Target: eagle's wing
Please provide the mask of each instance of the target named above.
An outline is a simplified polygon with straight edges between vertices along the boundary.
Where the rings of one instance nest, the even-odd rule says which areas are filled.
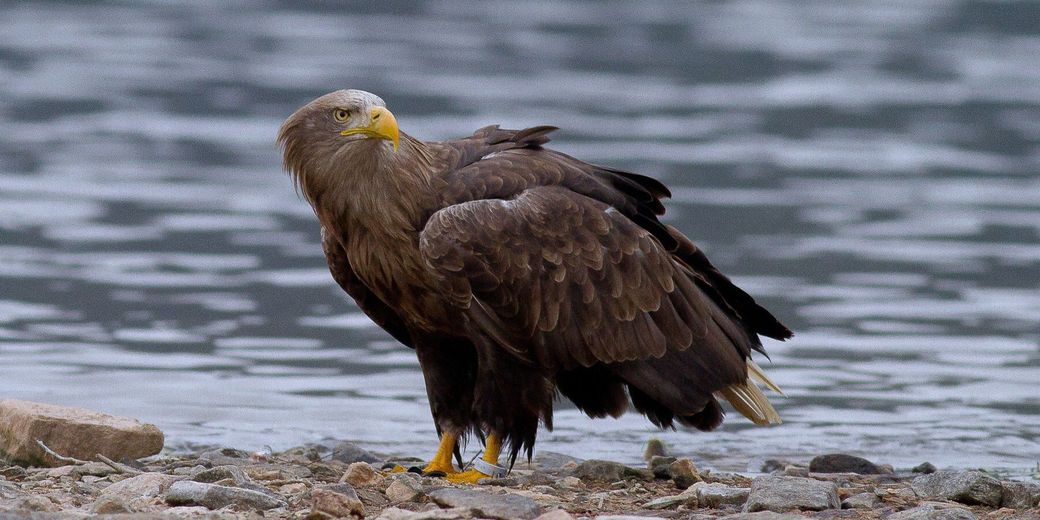
[[[322,228],[321,236],[323,250],[332,276],[339,286],[354,299],[359,308],[375,323],[393,336],[397,340],[410,348],[414,348],[411,335],[400,316],[369,290],[355,274],[348,257],[340,241]]]
[[[517,357],[553,370],[586,367],[599,363],[616,363],[662,357],[671,350],[696,349],[706,387],[718,388],[746,380],[745,360],[751,349],[746,337],[732,321],[717,324],[710,300],[693,282],[690,271],[674,258],[652,234],[609,205],[558,185],[528,188],[511,200],[483,199],[450,206],[432,215],[420,237],[420,248],[432,272],[455,305],[466,310],[475,333],[485,334]]]

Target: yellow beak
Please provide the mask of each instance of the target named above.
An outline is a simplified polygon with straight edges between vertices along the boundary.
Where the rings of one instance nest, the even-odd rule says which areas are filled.
[[[366,126],[347,129],[340,132],[342,136],[358,134],[363,134],[368,136],[392,141],[394,151],[398,150],[399,140],[399,131],[395,116],[387,109],[383,107],[373,107],[370,111],[370,123]]]

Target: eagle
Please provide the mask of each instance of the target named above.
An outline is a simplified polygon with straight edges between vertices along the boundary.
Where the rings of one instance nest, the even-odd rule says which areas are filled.
[[[455,141],[421,141],[403,132],[381,98],[362,90],[338,90],[311,101],[286,119],[278,134],[285,170],[320,222],[322,247],[333,278],[371,320],[417,354],[439,440],[438,450],[422,472],[465,483],[506,473],[522,450],[530,461],[539,423],[552,430],[553,404],[562,395],[591,418],[618,417],[631,406],[659,428],[675,428],[675,423],[705,431],[716,429],[723,420],[722,398],[757,425],[779,424],[780,417],[755,382],[781,393],[751,358],[752,350],[765,354],[760,335],[785,341],[793,333],[710,263],[704,253],[678,229],[659,220],[670,192],[662,183],[647,176],[585,162],[546,147],[553,125],[509,131],[493,124]],[[462,467],[459,444],[471,434],[484,443],[483,455],[468,469]],[[508,465],[498,462],[507,445]]]

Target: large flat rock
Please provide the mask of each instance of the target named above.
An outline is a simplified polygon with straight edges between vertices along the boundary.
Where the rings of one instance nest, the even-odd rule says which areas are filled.
[[[796,510],[822,511],[828,509],[840,509],[840,504],[836,485],[831,482],[825,482],[807,478],[783,476],[763,476],[753,480],[748,499],[744,507],[745,512],[772,511],[781,513]]]
[[[0,401],[0,454],[16,464],[51,467],[68,464],[46,454],[36,441],[40,440],[59,455],[85,460],[95,460],[98,453],[115,460],[141,458],[157,454],[162,449],[164,440],[163,433],[154,425],[142,423],[136,419],[112,415],[83,409],[17,400],[5,399]]]

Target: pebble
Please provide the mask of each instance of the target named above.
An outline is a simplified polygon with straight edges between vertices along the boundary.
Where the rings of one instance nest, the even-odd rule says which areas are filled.
[[[347,484],[337,484],[315,488],[311,494],[311,510],[324,513],[336,518],[346,518],[350,517],[365,518],[365,508],[354,489]]]
[[[230,465],[214,466],[208,469],[204,468],[196,473],[191,479],[197,482],[210,483],[214,483],[222,480],[229,479],[236,483],[248,482],[248,478],[240,466]]]
[[[410,502],[418,499],[424,495],[423,490],[421,485],[416,480],[409,478],[396,478],[387,488],[385,492],[387,498],[391,502],[395,503]]]
[[[537,469],[548,471],[556,471],[573,467],[584,461],[568,455],[547,451],[540,451],[534,457],[532,461]]]
[[[580,490],[586,488],[585,484],[579,478],[572,476],[567,476],[560,479],[556,482],[556,487],[560,489],[567,490]]]
[[[513,494],[492,494],[480,491],[451,488],[442,488],[428,492],[428,496],[439,505],[453,508],[462,507],[470,509],[477,515],[483,518],[491,518],[503,520],[522,519],[529,520],[541,515],[541,508],[533,499]]]
[[[683,494],[679,495],[658,497],[642,505],[647,509],[663,509],[681,505],[697,505],[697,498],[695,494]]]
[[[574,471],[574,476],[584,480],[612,482],[628,478],[636,478],[647,479],[652,478],[652,474],[648,471],[642,471],[617,462],[598,460],[588,460],[579,464]]]
[[[930,474],[936,472],[937,470],[936,466],[935,466],[929,462],[923,462],[910,470],[914,473]]]
[[[789,513],[781,513],[770,511],[759,511],[761,512],[747,513],[738,513],[721,517],[720,520],[804,520],[805,517],[797,514]]]
[[[748,499],[744,507],[746,512],[766,511],[783,512],[794,510],[808,510],[819,511],[827,509],[839,509],[840,505],[835,484],[831,482],[824,482],[806,478],[782,476],[763,476],[753,480]]]
[[[809,467],[809,471],[815,473],[845,473],[868,474],[877,474],[892,473],[884,468],[864,458],[852,455],[836,453],[838,454],[827,454],[814,457],[810,462]]]
[[[131,500],[146,497],[154,497],[159,496],[166,492],[180,477],[156,473],[145,473],[143,474],[128,478],[110,485],[101,492],[101,496],[112,496],[119,497],[125,500]]]
[[[184,480],[173,482],[165,496],[165,501],[172,505],[200,505],[212,509],[219,509],[229,505],[234,505],[244,508],[259,510],[266,510],[287,506],[285,502],[260,492],[247,489]]]
[[[90,509],[92,513],[99,514],[117,514],[134,512],[122,497],[116,496],[101,496],[92,504]]]
[[[691,459],[687,458],[681,458],[676,460],[669,465],[669,469],[671,477],[677,488],[682,489],[686,489],[698,482],[702,481],[697,468]]]
[[[416,512],[394,507],[390,507],[382,511],[380,515],[376,517],[376,520],[454,520],[472,518],[472,512],[467,508],[436,509]]]
[[[696,495],[699,507],[706,507],[717,508],[727,504],[742,504],[746,502],[750,493],[750,489],[730,486],[717,483],[705,483],[701,482],[695,484],[688,489],[688,492],[692,492]]]
[[[924,475],[914,478],[911,484],[913,490],[920,496],[951,500],[967,504],[979,504],[996,507],[1002,503],[1003,489],[999,481],[991,476],[979,471],[940,471],[930,474]]]
[[[376,469],[366,462],[356,462],[350,464],[340,481],[342,483],[347,483],[353,486],[358,487],[374,486],[383,483],[383,477]]]
[[[332,452],[331,459],[345,463],[350,464],[357,462],[373,463],[382,462],[381,458],[362,448],[351,442],[344,441],[333,447]]]
[[[535,520],[572,520],[575,518],[565,510],[561,509],[553,509],[535,518]]]
[[[307,491],[308,487],[305,483],[301,482],[296,482],[283,485],[279,487],[279,492],[284,495],[295,495],[303,493]]]
[[[672,477],[670,465],[678,459],[676,457],[660,456],[652,456],[648,463],[648,469],[652,472],[654,477],[658,479],[671,479]]]
[[[656,438],[652,438],[647,443],[643,456],[644,460],[650,461],[654,456],[667,456],[667,448],[663,441]]]

